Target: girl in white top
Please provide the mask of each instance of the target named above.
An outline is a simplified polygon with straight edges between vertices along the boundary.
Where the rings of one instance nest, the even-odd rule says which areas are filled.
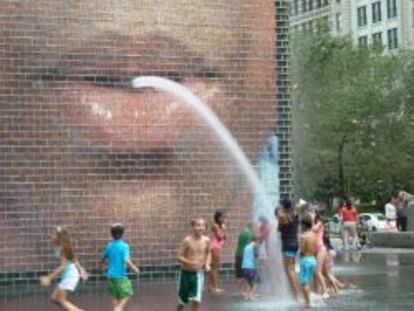
[[[40,281],[43,286],[49,286],[55,278],[60,277],[60,281],[53,293],[51,299],[64,310],[73,311],[82,311],[68,300],[68,292],[73,292],[78,284],[80,277],[85,281],[88,277],[87,273],[79,263],[75,255],[68,230],[60,227],[57,227],[52,236],[53,242],[56,248],[56,257],[60,260],[60,264],[53,272],[46,276],[41,277]]]

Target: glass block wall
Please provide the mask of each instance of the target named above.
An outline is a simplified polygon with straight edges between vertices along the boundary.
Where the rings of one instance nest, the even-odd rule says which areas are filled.
[[[54,226],[69,228],[78,258],[91,272],[97,268],[99,254],[110,239],[109,227],[112,222],[121,222],[126,226],[125,238],[130,244],[133,258],[144,268],[144,273],[158,273],[175,266],[177,245],[190,230],[190,220],[197,215],[204,216],[211,226],[213,212],[218,208],[226,209],[229,219],[224,261],[232,262],[237,233],[251,218],[252,193],[243,174],[208,126],[180,100],[167,93],[151,88],[140,90],[133,89],[130,82],[135,76],[156,75],[176,81],[190,89],[211,107],[236,138],[253,163],[257,163],[264,146],[279,124],[281,156],[286,155],[285,131],[278,113],[285,118],[286,106],[276,107],[286,99],[277,96],[277,89],[282,90],[285,84],[276,80],[284,73],[276,70],[276,50],[283,53],[282,46],[276,45],[275,24],[275,2],[271,0],[226,0],[114,1],[110,0],[66,1],[43,0],[31,1],[0,1],[0,268],[1,282],[31,282],[41,273],[56,266],[51,237]],[[282,175],[283,192],[291,189],[285,184],[288,175]],[[285,60],[277,58],[279,64]]]

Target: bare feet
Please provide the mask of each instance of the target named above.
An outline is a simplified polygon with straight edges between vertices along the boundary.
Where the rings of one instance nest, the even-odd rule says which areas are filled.
[[[256,296],[254,295],[250,295],[249,300],[251,301],[255,301],[256,300]]]
[[[329,296],[328,292],[326,292],[321,296],[323,299],[327,299],[330,298],[330,294]]]
[[[209,293],[214,294],[220,294],[224,292],[224,290],[222,289],[216,288],[218,289],[213,289],[209,288],[208,291]]]

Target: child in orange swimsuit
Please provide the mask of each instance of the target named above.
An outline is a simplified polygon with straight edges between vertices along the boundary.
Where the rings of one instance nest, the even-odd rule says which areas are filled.
[[[219,288],[219,271],[221,260],[221,255],[225,240],[226,240],[226,219],[225,215],[223,211],[217,210],[214,215],[214,223],[212,227],[212,232],[210,248],[211,252],[211,269],[209,274],[208,283],[208,287],[209,291],[214,292],[222,292],[222,289]]]
[[[323,238],[325,228],[319,212],[315,209],[313,213],[313,226],[312,231],[316,234],[317,238],[316,250],[317,252],[316,258],[317,262],[317,267],[315,273],[315,279],[319,288],[321,296],[325,299],[330,297],[327,291],[326,283],[325,278],[323,274],[323,269],[327,254],[327,249],[324,243]]]

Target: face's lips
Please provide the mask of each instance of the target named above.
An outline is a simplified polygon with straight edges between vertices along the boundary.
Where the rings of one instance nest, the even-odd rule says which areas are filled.
[[[33,74],[33,78],[55,85],[57,90],[57,102],[61,107],[67,123],[73,130],[76,137],[86,145],[95,145],[121,151],[129,151],[137,153],[171,148],[182,132],[195,122],[195,117],[182,101],[168,94],[151,89],[137,90],[132,89],[131,81],[134,77],[142,75],[156,75],[168,78],[187,86],[206,100],[218,91],[217,83],[224,77],[216,67],[208,64],[204,59],[172,39],[162,37],[128,38],[111,35],[90,40],[86,45],[63,54],[52,68],[40,66]],[[102,46],[102,42],[112,42],[110,48],[107,44]]]

